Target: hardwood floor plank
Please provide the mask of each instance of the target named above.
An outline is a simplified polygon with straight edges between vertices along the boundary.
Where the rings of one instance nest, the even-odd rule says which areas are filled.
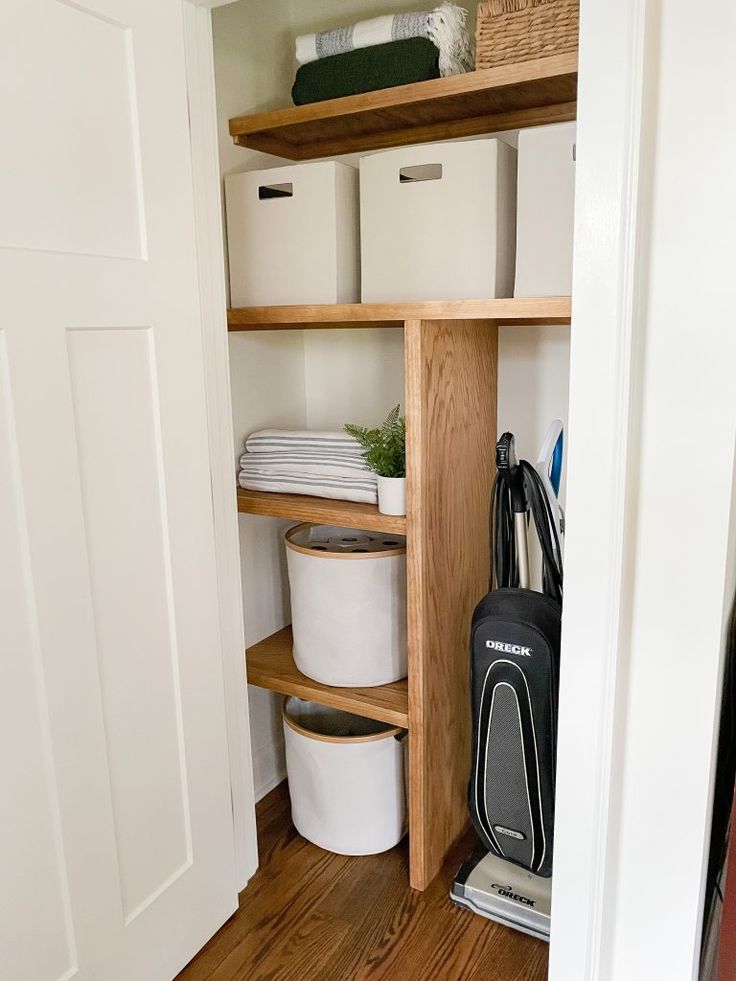
[[[447,895],[453,876],[473,845],[472,833],[466,833],[451,851],[442,871],[423,894],[408,887],[408,840],[383,855],[352,858],[323,851],[300,837],[291,824],[288,791],[284,783],[257,805],[261,867],[240,897],[239,910],[179,975],[177,981],[460,981],[544,981],[547,975],[547,945],[453,906]]]
[[[211,981],[230,981],[234,978],[320,978],[319,970],[309,973],[309,959],[294,953],[294,937],[311,935],[315,910],[323,896],[332,890],[340,888],[348,872],[351,859],[323,852],[320,858],[308,871],[307,877],[303,877],[302,862],[296,867],[293,862],[281,869],[277,876],[263,884],[257,899],[241,908],[241,912],[251,911],[250,922],[239,943],[211,974]],[[316,963],[320,958],[312,956]]]
[[[272,972],[269,968],[265,976],[271,981],[300,981],[304,978],[324,978],[324,964],[331,958],[334,948],[343,943],[349,933],[349,927],[340,921],[339,917],[326,914],[322,908],[318,907],[302,918],[298,928],[290,933],[278,952],[278,964]],[[252,969],[244,973],[241,977],[248,978],[260,976]]]

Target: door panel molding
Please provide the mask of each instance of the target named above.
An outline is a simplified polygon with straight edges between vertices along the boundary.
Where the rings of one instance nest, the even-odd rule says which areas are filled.
[[[67,330],[67,349],[95,628],[96,648],[126,927],[193,864],[192,839],[181,692],[179,645],[177,639],[154,338],[150,326],[82,328]],[[167,782],[156,777],[162,772],[179,775]],[[136,663],[136,678],[129,674]]]
[[[11,977],[55,977],[60,981],[69,981],[77,972],[77,954],[63,836],[37,612],[25,514],[6,333],[0,327],[0,539],[3,543],[0,597],[0,620],[4,647],[0,664],[0,714],[13,730],[16,739],[0,744],[0,768],[9,791],[9,804],[3,807],[0,853],[3,887],[0,902],[0,922],[8,923],[13,915],[20,915],[45,937],[43,944],[22,946],[4,943],[0,933],[0,962]],[[32,848],[21,847],[29,811],[35,815],[36,833]],[[17,743],[23,741],[27,755],[19,768]]]

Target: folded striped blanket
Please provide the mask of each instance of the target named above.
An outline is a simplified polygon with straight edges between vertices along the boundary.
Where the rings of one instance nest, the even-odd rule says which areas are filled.
[[[306,495],[373,504],[377,503],[377,487],[375,479],[361,480],[335,476],[329,476],[305,472],[297,474],[273,470],[263,471],[240,470],[239,479],[240,486],[249,490]]]
[[[275,452],[295,451],[311,453],[317,452],[332,457],[354,456],[362,459],[362,453],[359,443],[352,436],[342,432],[307,430],[302,431],[294,430],[264,429],[253,433],[246,438],[245,449],[248,453],[268,451]]]
[[[446,0],[433,10],[381,16],[329,31],[299,36],[296,40],[296,60],[301,65],[317,60],[358,49],[414,37],[424,37],[432,41],[439,50],[439,68],[441,76],[448,76],[472,70],[473,60],[470,38],[465,25],[467,14],[465,9]]]
[[[246,489],[271,492],[301,494],[368,503],[377,503],[377,476],[365,466],[360,447],[356,440],[344,433],[332,432],[263,430],[251,435],[246,441],[246,451],[240,458],[239,484]]]

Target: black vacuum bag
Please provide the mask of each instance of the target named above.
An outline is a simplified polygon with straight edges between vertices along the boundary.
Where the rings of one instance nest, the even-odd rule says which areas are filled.
[[[550,877],[552,869],[558,690],[561,623],[561,606],[547,595],[526,589],[504,588],[492,591],[481,600],[474,612],[471,631],[471,689],[473,712],[473,755],[469,791],[470,816],[483,845],[495,854],[540,876]]]

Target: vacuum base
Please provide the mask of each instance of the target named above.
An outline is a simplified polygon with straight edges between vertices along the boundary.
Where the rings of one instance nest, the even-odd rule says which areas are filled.
[[[550,933],[551,878],[542,878],[498,857],[479,846],[460,869],[450,892],[453,902],[485,917],[548,942]]]

